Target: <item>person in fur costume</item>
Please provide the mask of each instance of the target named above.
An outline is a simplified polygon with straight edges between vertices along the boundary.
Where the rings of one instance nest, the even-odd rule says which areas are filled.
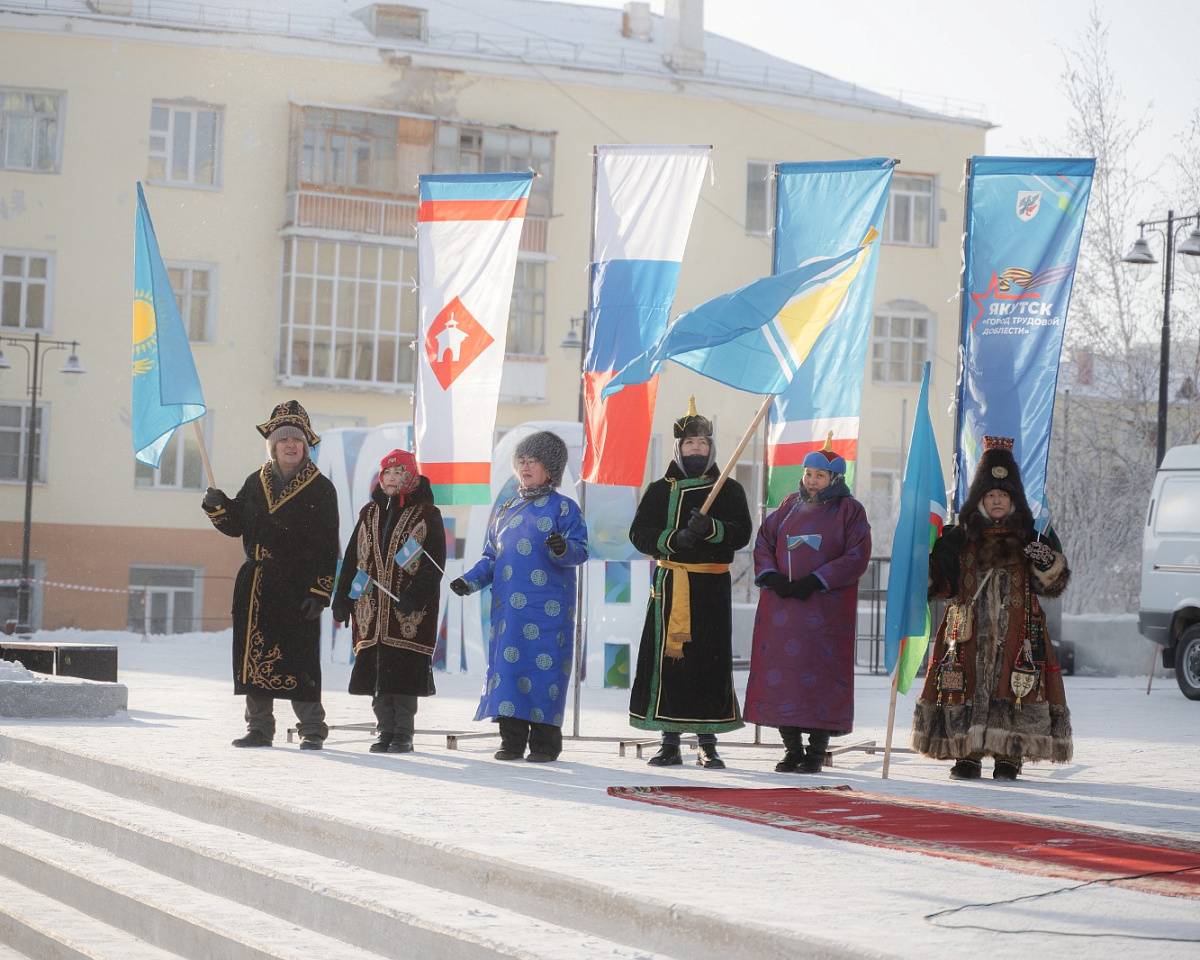
[[[1073,749],[1071,723],[1056,655],[1046,631],[1045,617],[1037,597],[1057,597],[1065,590],[1071,574],[1057,538],[1051,530],[1040,536],[1035,529],[1009,438],[985,437],[983,453],[957,525],[947,526],[931,551],[929,597],[950,600],[937,632],[924,687],[915,708],[911,747],[929,758],[956,760],[949,774],[954,779],[980,778],[983,757],[994,757],[993,779],[1015,781],[1025,760],[1071,761]]]

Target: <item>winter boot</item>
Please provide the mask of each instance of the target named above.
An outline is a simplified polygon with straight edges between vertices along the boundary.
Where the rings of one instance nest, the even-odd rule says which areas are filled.
[[[981,775],[981,770],[982,766],[980,760],[969,758],[964,758],[956,761],[950,772],[950,779],[965,780],[978,779]]]
[[[726,765],[722,759],[718,755],[715,743],[702,743],[698,745],[697,764],[708,769],[724,769]]]
[[[663,744],[655,755],[648,760],[648,765],[658,767],[681,765],[682,761],[681,751],[679,745],[673,745]]]
[[[387,748],[387,753],[404,753],[413,752],[413,742],[411,738],[403,736],[396,736]]]
[[[799,772],[809,774],[820,773],[824,765],[825,757],[829,741],[829,733],[825,731],[809,731],[809,742],[806,748],[803,761],[799,764]]]
[[[1013,781],[1017,780],[1021,769],[1021,764],[1019,759],[1015,760],[1008,758],[1003,758],[997,757],[994,762],[993,779],[1000,781]]]
[[[376,753],[383,753],[388,751],[393,739],[393,734],[390,732],[380,732],[377,739],[369,748],[369,752]]]
[[[260,747],[268,747],[272,746],[272,739],[262,732],[258,730],[249,730],[245,736],[232,741],[232,745],[239,748]]]
[[[785,754],[783,758],[775,767],[775,772],[786,773],[796,773],[804,759],[804,748],[801,741],[801,734],[798,728],[792,727],[780,727],[779,731],[785,747]]]

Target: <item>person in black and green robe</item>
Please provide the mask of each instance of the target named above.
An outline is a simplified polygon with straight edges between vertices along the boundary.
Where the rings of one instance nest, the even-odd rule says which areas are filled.
[[[299,721],[300,749],[321,749],[328,732],[321,700],[320,615],[331,599],[338,553],[338,508],[335,488],[308,456],[309,447],[320,442],[303,407],[293,399],[275,407],[269,420],[256,428],[266,439],[270,459],[247,478],[233,499],[217,488],[209,487],[201,503],[213,526],[224,535],[242,538],[245,560],[237,575],[232,602],[234,694],[245,695],[247,735],[232,742],[237,747],[271,746],[275,731],[274,700],[290,700]]]
[[[681,733],[696,732],[699,743],[698,764],[708,768],[724,768],[716,749],[716,734],[743,727],[732,676],[732,620],[730,564],[736,551],[748,543],[753,527],[743,487],[727,478],[706,516],[699,511],[718,477],[711,420],[697,414],[693,396],[688,413],[674,423],[675,453],[664,477],[649,484],[641,499],[628,535],[635,548],[658,561],[638,652],[629,710],[632,727],[662,731],[662,749],[648,762],[655,767],[681,764]]]

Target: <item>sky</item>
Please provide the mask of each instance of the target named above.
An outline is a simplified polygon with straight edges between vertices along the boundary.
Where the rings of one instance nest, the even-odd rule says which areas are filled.
[[[918,94],[921,102],[948,97],[983,107],[983,116],[998,127],[988,134],[988,152],[993,155],[1029,155],[1028,143],[1053,143],[1066,123],[1069,108],[1060,88],[1066,48],[1079,45],[1094,0],[857,0],[847,3],[810,0],[707,0],[704,7],[706,30],[743,42],[788,60],[885,94]],[[1149,110],[1153,126],[1141,142],[1138,163],[1144,175],[1150,176],[1188,128],[1200,104],[1200,6],[1199,0],[1095,0],[1101,18],[1109,27],[1109,61],[1117,77],[1131,119]],[[1200,198],[1152,197],[1147,203],[1174,202],[1178,209],[1190,209]],[[621,8],[624,0],[588,0],[593,5]],[[650,0],[652,13],[662,14],[665,0]],[[1162,214],[1151,208],[1146,217]]]

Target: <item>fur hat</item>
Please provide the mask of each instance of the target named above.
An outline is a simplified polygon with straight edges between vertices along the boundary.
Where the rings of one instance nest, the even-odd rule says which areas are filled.
[[[716,456],[713,425],[711,420],[699,414],[696,407],[694,396],[689,396],[689,407],[686,414],[674,422],[673,429],[674,436],[673,459],[681,471],[687,476],[681,447],[685,439],[696,437],[705,439],[709,446],[708,460],[704,469],[697,476],[705,474],[711,469],[716,460]]]
[[[1033,519],[1025,494],[1019,468],[1012,452],[1014,442],[1012,438],[985,436],[983,440],[984,446],[967,498],[960,513],[966,519],[974,517],[983,498],[992,490],[1000,490],[1008,494],[1023,526],[1032,526]]]
[[[277,405],[273,410],[269,419],[264,423],[257,425],[256,429],[266,439],[273,452],[274,443],[283,438],[283,433],[272,439],[277,430],[282,427],[298,427],[299,433],[286,435],[303,437],[310,448],[320,443],[320,437],[312,430],[308,414],[297,400],[292,399]]]
[[[541,431],[523,438],[514,449],[511,460],[513,471],[517,471],[519,459],[532,458],[540,462],[548,473],[550,486],[556,488],[561,484],[564,470],[568,460],[568,451],[565,442],[553,432]]]
[[[379,468],[381,476],[385,469],[392,467],[399,467],[403,471],[398,488],[402,493],[409,493],[416,489],[419,482],[420,476],[415,455],[409,452],[398,449],[394,449],[381,459]]]
[[[823,448],[809,452],[802,461],[802,467],[823,470],[834,474],[845,475],[847,468],[846,460],[833,450],[833,431],[829,431]]]

